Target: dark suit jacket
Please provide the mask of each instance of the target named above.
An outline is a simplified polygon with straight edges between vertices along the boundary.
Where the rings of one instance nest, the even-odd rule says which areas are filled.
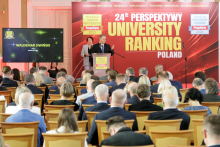
[[[93,106],[89,107],[86,108],[83,114],[82,120],[87,120],[87,117],[85,112],[88,111],[101,112],[110,108],[110,106],[106,103],[98,103]]]
[[[137,131],[135,130],[139,130],[138,129],[137,123],[136,116],[134,113],[130,112],[118,107],[113,107],[109,108],[109,109],[99,113],[95,115],[94,120],[93,120],[91,128],[87,139],[88,144],[97,145],[98,143],[98,138],[97,125],[95,121],[96,120],[107,120],[111,117],[116,116],[120,116],[124,118],[124,120],[133,120],[131,119],[135,120],[133,124],[132,130]]]
[[[9,87],[18,87],[18,86],[17,82],[9,79],[10,78],[5,77],[4,79],[3,77],[3,84],[0,86]]]
[[[76,105],[74,107],[74,111],[76,111],[80,108],[79,107],[75,102],[73,102],[66,100],[57,100],[59,101],[54,101],[49,105]]]
[[[106,139],[101,142],[101,147],[102,145],[115,146],[136,146],[149,145],[153,145],[153,143],[149,135],[146,135],[138,133],[133,132],[130,128],[126,127],[122,128],[114,135]]]
[[[201,95],[205,95],[206,93],[206,89],[202,89],[198,90],[203,94]]]
[[[171,84],[174,86],[180,88],[178,89],[183,89],[182,84],[180,81],[174,81],[170,80]]]
[[[126,84],[124,83],[122,83],[109,89],[109,96],[111,96],[113,92],[117,89],[124,89],[124,88]]]
[[[100,48],[100,43],[98,43],[94,45],[93,44],[92,53],[102,53],[101,46]],[[104,44],[104,53],[111,53],[112,56],[113,54],[115,53],[111,52],[111,48],[109,44]]]
[[[180,111],[177,109],[167,109],[163,111],[156,112],[149,114],[148,120],[167,120],[182,119],[181,125],[180,126],[180,130],[188,130],[190,121],[190,116],[184,112]]]
[[[81,89],[81,94],[83,94],[87,93],[87,89],[85,88],[83,89]]]
[[[203,95],[203,102],[220,102],[220,96],[216,94],[207,94]]]
[[[2,86],[0,86],[0,91],[8,91],[8,89],[6,87]]]
[[[129,81],[133,81],[137,83],[139,82],[139,78],[143,75],[141,75],[137,77],[131,77],[133,78]],[[150,82],[152,86],[153,84],[152,80],[151,79]]]
[[[129,81],[134,81],[136,77],[132,76],[129,76]]]
[[[163,111],[163,108],[159,106],[153,104],[148,100],[143,100],[139,102],[130,106],[129,107],[129,111]]]
[[[135,95],[133,96],[129,99],[127,99],[127,104],[135,104],[141,101],[139,99],[137,96],[138,95]]]

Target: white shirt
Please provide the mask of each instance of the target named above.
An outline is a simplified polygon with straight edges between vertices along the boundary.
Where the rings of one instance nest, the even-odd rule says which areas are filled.
[[[62,126],[56,130],[51,130],[46,132],[46,134],[57,134],[57,132],[60,133],[64,133],[65,128],[66,127]],[[85,142],[84,147],[88,147],[88,145],[85,137]],[[75,132],[71,131],[74,133],[81,133],[79,132]],[[45,143],[44,141],[43,147],[45,147]]]
[[[18,112],[19,110],[24,109],[19,106],[8,106],[6,109],[5,113],[8,114],[14,114]],[[30,111],[39,115],[41,115],[41,111],[39,107],[33,106],[31,110]]]
[[[81,100],[79,99],[85,99],[90,97],[94,95],[92,92],[93,91],[88,91],[86,94],[80,95],[77,97],[76,104],[79,104],[77,105],[81,106]]]

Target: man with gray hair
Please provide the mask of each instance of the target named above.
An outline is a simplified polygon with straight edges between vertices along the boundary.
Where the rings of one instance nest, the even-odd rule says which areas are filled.
[[[38,128],[37,145],[37,147],[39,147],[43,145],[43,138],[42,133],[45,133],[46,131],[46,127],[45,122],[43,117],[37,114],[30,111],[33,106],[34,100],[34,95],[28,92],[26,92],[19,95],[19,106],[21,109],[16,113],[11,116],[8,117],[5,122],[10,123],[15,123],[30,122],[34,122],[39,121]]]
[[[109,108],[109,109],[99,113],[95,115],[87,140],[88,144],[97,145],[98,143],[98,138],[97,125],[95,121],[96,120],[107,120],[111,117],[116,116],[120,116],[125,120],[131,120],[133,119],[134,121],[132,129],[134,131],[138,130],[136,115],[134,113],[124,110],[123,108],[127,101],[127,96],[123,89],[117,89],[112,93],[112,97],[110,99],[111,104],[111,108]]]
[[[148,69],[144,67],[143,67],[139,69],[139,76],[138,77],[134,77],[132,81],[136,82],[137,84],[139,82],[139,78],[144,75],[147,76],[148,74]],[[151,79],[150,81],[151,85],[153,85]]]
[[[52,94],[60,94],[60,89],[61,85],[65,82],[66,79],[65,78],[61,76],[61,77],[58,78],[56,82],[57,90],[53,92],[49,93]]]
[[[157,74],[161,71],[163,71],[163,65],[159,64],[158,63],[155,67],[156,76],[155,76],[149,79],[152,80],[156,80],[157,82],[158,79]]]
[[[204,81],[203,83],[202,79],[198,78],[195,78],[192,83],[193,87],[197,89],[204,95],[206,94],[206,90],[204,85]]]
[[[127,100],[127,104],[135,104],[141,101],[139,99],[137,96],[137,90],[138,84],[135,82],[133,82],[129,84],[128,89],[128,93],[129,93],[131,98]]]
[[[181,125],[180,126],[180,130],[188,130],[190,121],[190,116],[184,112],[178,110],[177,108],[179,104],[179,100],[178,96],[174,94],[168,93],[162,98],[163,102],[162,101],[163,105],[164,111],[160,111],[152,113],[149,114],[148,120],[169,120],[178,119],[182,119]]]
[[[82,77],[84,76],[85,72],[85,70],[83,70],[81,74],[81,77],[76,79],[76,81],[82,81]]]
[[[86,108],[84,112],[82,120],[87,120],[86,111],[90,111],[101,112],[110,108],[111,107],[107,104],[108,94],[108,87],[106,85],[102,84],[98,85],[95,89],[95,96],[94,94],[96,101],[97,99],[97,104],[96,104],[93,106]]]
[[[62,71],[58,72],[56,75],[56,79],[60,78],[61,77],[67,78],[66,77],[66,73]],[[49,88],[49,92],[51,90],[56,90],[57,91],[58,90],[58,86],[56,85],[52,86]],[[71,84],[72,84],[72,83],[71,82]]]
[[[133,78],[136,78],[134,76],[135,74],[134,69],[131,67],[130,67],[126,69],[126,75],[128,76],[127,81],[128,82],[129,81],[133,81]]]
[[[40,66],[39,68],[39,72],[41,75],[44,81],[44,84],[52,84],[52,86],[54,86],[53,79],[50,77],[46,76],[46,74],[47,68],[44,66]]]

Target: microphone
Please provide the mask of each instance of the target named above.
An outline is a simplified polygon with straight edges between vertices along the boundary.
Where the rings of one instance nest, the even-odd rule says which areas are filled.
[[[183,48],[185,48],[184,41],[182,44]]]

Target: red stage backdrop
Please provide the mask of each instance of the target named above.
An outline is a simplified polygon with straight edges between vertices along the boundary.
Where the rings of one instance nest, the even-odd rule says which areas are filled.
[[[100,42],[98,38],[100,34],[104,34],[108,37],[106,43],[116,46],[114,51],[126,57],[122,58],[115,54],[114,57],[115,69],[120,73],[125,73],[126,68],[131,67],[135,68],[135,76],[138,76],[138,69],[141,67],[146,67],[149,72],[149,77],[155,76],[155,65],[160,64],[164,65],[164,70],[170,71],[173,75],[175,80],[185,83],[185,52],[188,59],[188,83],[192,82],[195,72],[198,70],[204,71],[208,77],[213,77],[218,81],[218,74],[219,70],[218,61],[219,37],[218,32],[219,20],[219,3],[200,3],[196,2],[185,3],[171,2],[167,3],[153,2],[148,3],[146,2],[111,2],[105,3],[93,2],[72,2],[72,40],[73,72],[73,77],[79,77],[83,68],[83,59],[80,54],[83,45],[87,43],[85,39],[89,36],[94,37],[94,44]],[[111,56],[111,67],[113,67],[113,59]],[[184,50],[182,43],[185,45],[185,51]]]

